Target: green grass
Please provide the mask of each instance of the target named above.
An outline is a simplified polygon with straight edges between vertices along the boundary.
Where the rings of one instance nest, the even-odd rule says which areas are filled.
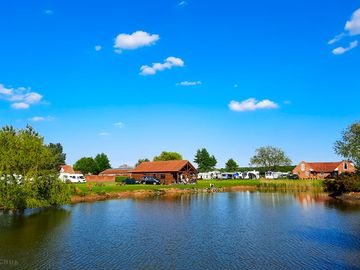
[[[119,185],[114,182],[107,182],[102,185],[97,186],[95,182],[91,184],[91,193],[96,194],[101,194],[115,192],[133,191],[144,190],[161,190],[173,188],[180,189],[200,189],[209,188],[211,182],[217,188],[231,187],[236,186],[255,186],[262,189],[295,189],[300,190],[318,188],[323,188],[323,180],[199,180],[196,184],[192,185],[184,185],[180,184],[172,185],[125,185]],[[73,184],[73,195],[85,195],[89,194],[88,188],[88,184]]]

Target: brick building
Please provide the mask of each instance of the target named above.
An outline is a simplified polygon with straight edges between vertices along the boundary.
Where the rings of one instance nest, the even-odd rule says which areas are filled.
[[[302,161],[293,169],[293,173],[298,175],[302,179],[318,179],[333,178],[340,174],[344,172],[348,172],[352,173],[356,171],[355,167],[353,163],[349,161],[329,162],[308,162]]]

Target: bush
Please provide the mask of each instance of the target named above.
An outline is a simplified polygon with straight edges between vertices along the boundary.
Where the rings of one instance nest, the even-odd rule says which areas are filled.
[[[10,176],[4,176],[0,183],[0,208],[5,209],[20,209],[40,207],[51,206],[69,203],[71,191],[70,187],[59,179],[50,176],[46,177],[41,177],[29,180],[19,180],[18,177]]]
[[[122,182],[129,177],[125,176],[116,176],[115,181],[116,182]]]
[[[353,174],[355,173],[343,173],[337,177],[333,180],[325,180],[325,190],[334,194],[334,195],[338,195],[343,193],[355,191],[360,191],[360,175],[359,173]]]
[[[95,186],[97,187],[101,187],[105,186],[105,184],[100,182],[98,183],[96,183]]]

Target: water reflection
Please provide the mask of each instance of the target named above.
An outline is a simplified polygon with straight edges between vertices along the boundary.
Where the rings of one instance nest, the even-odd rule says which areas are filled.
[[[38,211],[29,211],[21,215],[0,214],[0,258],[17,260],[19,264],[16,269],[185,269],[243,269],[255,268],[278,269],[356,269],[360,264],[360,207],[341,203],[322,193],[295,192],[270,192],[245,191],[239,192],[181,194],[105,201],[92,203],[84,203],[58,209],[49,209]]]

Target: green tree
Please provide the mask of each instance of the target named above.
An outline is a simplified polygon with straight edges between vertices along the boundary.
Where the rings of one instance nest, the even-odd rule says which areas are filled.
[[[268,170],[275,170],[277,166],[287,166],[291,165],[291,160],[285,153],[282,149],[275,147],[270,146],[267,146],[256,149],[255,155],[250,159],[250,165],[258,167],[264,167]]]
[[[67,154],[63,153],[63,148],[61,144],[59,143],[50,143],[48,146],[54,157],[56,157],[54,164],[52,164],[53,167],[59,169],[60,169],[60,166],[66,164],[66,155]]]
[[[360,121],[358,121],[349,126],[345,131],[343,131],[341,140],[336,141],[334,147],[335,152],[339,155],[354,162],[355,165],[358,170],[360,170]]]
[[[226,168],[226,171],[230,172],[234,172],[238,170],[239,168],[238,164],[236,163],[234,159],[230,158],[226,163],[225,166],[226,164],[225,170]]]
[[[0,209],[22,209],[30,207],[37,207],[63,204],[70,201],[70,188],[58,178],[59,172],[55,162],[60,159],[60,154],[52,151],[44,142],[44,138],[38,134],[30,125],[23,129],[17,130],[10,126],[6,126],[0,130]]]
[[[75,162],[74,167],[73,165],[74,170],[79,171],[84,174],[97,174],[99,173],[99,169],[97,164],[93,158],[91,157],[84,157]]]
[[[171,152],[163,151],[159,156],[155,156],[153,159],[153,161],[160,161],[177,160],[182,160],[183,158],[181,154],[176,152]]]
[[[149,162],[150,160],[146,158],[142,159],[139,159],[135,165],[135,167],[139,166],[142,162]]]
[[[214,170],[215,167],[217,163],[217,161],[213,154],[212,157],[205,148],[203,148],[198,150],[195,156],[194,161],[198,166],[199,173],[200,172],[207,172],[213,170]]]
[[[96,155],[95,159],[94,159],[97,165],[98,170],[98,174],[99,173],[107,169],[111,168],[110,162],[108,156],[106,154],[102,153],[97,155]]]

